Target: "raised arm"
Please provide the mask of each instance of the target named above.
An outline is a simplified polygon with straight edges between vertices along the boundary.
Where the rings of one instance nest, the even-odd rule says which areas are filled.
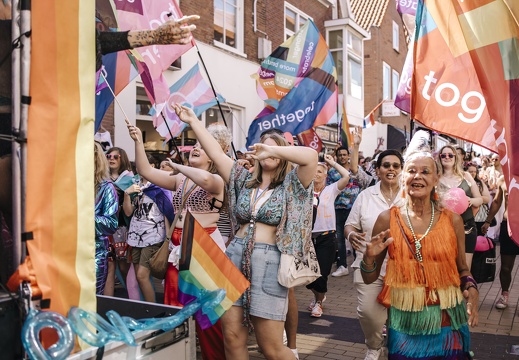
[[[318,155],[316,151],[308,147],[282,146],[271,146],[261,143],[257,143],[251,146],[251,151],[246,152],[254,159],[261,160],[271,157],[288,161],[298,165],[297,171],[297,175],[303,186],[306,188],[310,185],[315,176],[318,160]]]
[[[341,176],[341,178],[337,181],[337,185],[338,189],[342,191],[347,185],[350,179],[349,171],[335,161],[333,157],[330,155],[326,154],[324,157],[326,163],[330,166],[336,169],[337,171]]]
[[[174,191],[177,191],[178,181],[178,176],[170,176],[170,173],[155,168],[150,165],[146,156],[140,129],[132,125],[127,125],[131,137],[135,143],[135,151],[137,172],[143,177],[152,183],[160,187]]]
[[[172,19],[159,26],[157,29],[151,30],[131,30],[128,34],[128,41],[131,47],[133,48],[151,45],[186,44],[191,41],[191,31],[195,30],[197,26],[187,24],[191,21],[201,18],[197,15],[192,15],[190,16],[185,16],[177,20]]]
[[[223,179],[219,175],[211,173],[205,170],[183,165],[177,164],[168,159],[168,161],[176,173],[181,173],[190,179],[196,184],[214,196],[218,196],[223,192],[224,188],[224,183]]]
[[[352,150],[350,156],[350,169],[354,175],[356,175],[358,171],[358,156],[360,144],[362,140],[362,127],[358,126],[356,126],[354,132],[354,138],[353,145],[351,149]]]
[[[191,109],[176,103],[174,107],[176,113],[182,121],[191,126],[199,142],[206,153],[215,164],[218,172],[225,182],[228,183],[230,179],[230,175],[234,162],[234,161],[225,154],[220,145],[204,127]]]

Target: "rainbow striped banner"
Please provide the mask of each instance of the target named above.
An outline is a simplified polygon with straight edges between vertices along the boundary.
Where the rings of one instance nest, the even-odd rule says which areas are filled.
[[[414,50],[414,69],[411,87],[411,116],[434,130],[473,142],[499,153],[509,195],[509,219],[517,219],[519,215],[519,145],[517,140],[519,105],[519,26],[517,22],[519,15],[519,2],[509,0],[482,0],[474,1],[452,0],[424,0],[418,6]],[[515,241],[519,244],[519,221],[509,221],[509,226]]]
[[[50,310],[66,315],[72,305],[90,311],[96,312],[94,248],[94,169],[93,156],[95,69],[95,42],[94,2],[86,0],[50,1],[32,2],[32,42],[30,80],[31,104],[29,108],[28,139],[26,230],[33,233],[34,239],[27,244],[43,299],[50,299]]]
[[[188,211],[185,218],[182,239],[181,259],[179,265],[179,302],[185,305],[195,300],[205,290],[225,289],[226,296],[219,306],[206,312],[202,309],[195,314],[195,318],[202,329],[210,328],[225,313],[250,285],[249,282],[204,229],[194,218],[192,214]]]

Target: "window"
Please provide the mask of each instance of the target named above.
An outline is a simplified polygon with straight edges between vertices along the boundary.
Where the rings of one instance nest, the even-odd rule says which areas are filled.
[[[362,56],[362,40],[358,37],[350,32],[348,32],[348,48],[354,53],[359,56]]]
[[[392,95],[391,99],[394,100],[396,97],[398,89],[400,79],[399,78],[399,74],[397,71],[393,70],[392,71],[392,80],[391,78],[392,86]]]
[[[285,40],[289,38],[295,34],[307,21],[310,17],[291,5],[285,2]]]
[[[349,81],[348,94],[357,99],[362,99],[362,67],[360,62],[350,57],[349,60]]]
[[[343,64],[343,30],[336,30],[328,32],[328,38],[329,48],[332,54],[335,64],[337,72],[338,84],[338,92],[342,94],[343,92],[343,71],[344,73]]]
[[[390,99],[391,97],[391,67],[383,61],[383,85],[382,83],[383,89],[383,99]]]
[[[399,25],[394,21],[393,20],[392,35],[392,39],[393,49],[399,52]]]
[[[243,50],[243,0],[214,0],[214,39],[217,44],[227,49],[242,52]]]

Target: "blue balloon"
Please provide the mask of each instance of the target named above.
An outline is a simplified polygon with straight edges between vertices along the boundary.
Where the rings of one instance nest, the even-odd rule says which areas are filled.
[[[59,360],[66,359],[74,347],[74,337],[71,326],[65,317],[58,313],[45,311],[41,312],[31,309],[22,329],[22,343],[30,359],[37,360]],[[46,350],[44,348],[39,339],[40,332],[47,327],[55,330],[58,335],[58,341]]]

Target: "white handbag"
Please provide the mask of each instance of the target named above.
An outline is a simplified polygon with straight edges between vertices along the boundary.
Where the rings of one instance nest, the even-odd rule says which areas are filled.
[[[283,253],[281,254],[280,263],[278,271],[278,283],[283,286],[289,288],[306,285],[316,280],[321,276],[318,262],[316,256],[315,251],[312,246],[312,250],[306,255],[306,262],[297,259],[292,255]]]

